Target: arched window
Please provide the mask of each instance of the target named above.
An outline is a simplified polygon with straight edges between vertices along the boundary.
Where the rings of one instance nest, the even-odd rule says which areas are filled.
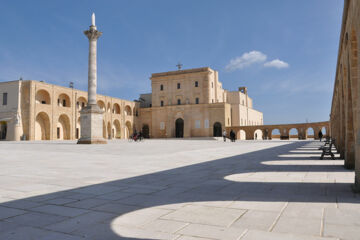
[[[162,84],[160,86],[160,91],[163,91],[164,88]]]
[[[198,87],[198,81],[195,81],[195,87]]]
[[[181,105],[181,99],[178,99],[177,101],[177,105]]]
[[[65,107],[69,107],[71,106],[70,102],[70,98],[67,94],[63,93],[64,94],[60,94],[58,100],[58,106]]]
[[[50,94],[45,90],[39,90],[38,92],[37,90],[36,97],[36,103],[43,104],[50,104]]]
[[[195,101],[196,104],[199,104],[199,98],[196,98]]]

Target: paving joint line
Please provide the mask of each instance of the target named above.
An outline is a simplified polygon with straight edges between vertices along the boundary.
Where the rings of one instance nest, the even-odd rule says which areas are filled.
[[[286,202],[282,209],[281,209],[279,214],[274,221],[268,230],[270,232],[272,232],[275,226],[279,220],[284,211],[288,205],[289,202]]]

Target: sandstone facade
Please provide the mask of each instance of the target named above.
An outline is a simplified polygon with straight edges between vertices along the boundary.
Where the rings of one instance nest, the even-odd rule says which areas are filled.
[[[0,104],[0,120],[2,128],[5,132],[2,137],[6,140],[18,140],[22,139],[27,140],[71,140],[78,139],[81,133],[80,118],[80,110],[87,105],[87,92],[32,80],[20,80],[0,83],[0,95],[2,96]],[[97,105],[104,111],[102,124],[103,134],[103,138],[127,138],[136,127],[138,107],[139,103],[101,95],[97,95]],[[7,101],[4,105],[4,94],[7,95]]]
[[[340,39],[334,88],[330,118],[331,122],[331,130],[332,136],[336,141],[336,145],[341,157],[345,159],[345,167],[349,169],[355,169],[355,187],[359,192],[360,188],[360,118],[359,113],[360,102],[359,65],[358,57],[359,49],[360,25],[360,2],[356,0],[345,0]]]
[[[243,87],[231,92],[223,89],[221,83],[218,79],[218,73],[210,68],[199,68],[151,74],[152,94],[142,94],[139,101],[129,101],[97,94],[97,105],[104,111],[102,125],[103,137],[107,139],[116,138],[128,138],[136,130],[141,130],[146,137],[162,138],[177,137],[202,137],[221,136],[222,132],[226,127],[239,126],[263,125],[263,114],[253,108],[252,100],[247,93],[247,89]],[[0,101],[6,99],[7,103],[0,102],[0,138],[8,140],[47,140],[78,139],[81,135],[80,112],[87,104],[87,92],[32,80],[20,80],[0,83]]]
[[[239,91],[235,91],[231,92],[223,89],[222,85],[218,78],[218,72],[210,68],[200,68],[174,71],[152,74],[151,78],[152,94],[141,95],[142,101],[140,111],[140,124],[143,128],[143,132],[149,131],[150,137],[200,137],[221,136],[222,131],[227,127],[232,126],[263,125],[263,114],[253,108],[252,99],[248,96],[246,87],[239,88]]]

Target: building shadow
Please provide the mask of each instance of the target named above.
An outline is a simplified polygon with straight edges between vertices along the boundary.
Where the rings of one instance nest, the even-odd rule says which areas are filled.
[[[5,202],[0,205],[29,213],[37,213],[41,212],[58,214],[68,220],[72,216],[64,216],[61,209],[72,210],[83,209],[87,212],[108,213],[114,216],[102,223],[107,223],[107,228],[99,230],[91,227],[82,229],[81,235],[88,239],[139,239],[120,236],[112,230],[111,225],[112,220],[120,216],[144,209],[169,205],[189,203],[227,201],[284,202],[327,203],[354,203],[360,201],[351,191],[351,182],[335,182],[336,173],[347,173],[352,171],[347,170],[338,162],[326,159],[315,164],[312,158],[297,157],[305,152],[293,152],[294,149],[308,149],[311,154],[318,153],[319,157],[313,158],[318,161],[321,153],[316,151],[320,143],[305,141],[300,141],[284,145],[205,162],[139,176],[52,193]],[[2,221],[14,223],[19,227],[33,227],[33,223],[16,222],[16,216],[12,216]],[[112,207],[104,208],[97,206],[86,206],[86,200],[103,200],[105,204]],[[60,199],[73,199],[74,201],[70,203],[61,202]],[[90,237],[96,236],[97,230],[104,238]],[[321,175],[318,179],[313,177],[314,173]],[[3,231],[0,223],[0,239]],[[13,230],[5,230],[16,232],[16,225]],[[290,160],[292,164],[287,164]]]

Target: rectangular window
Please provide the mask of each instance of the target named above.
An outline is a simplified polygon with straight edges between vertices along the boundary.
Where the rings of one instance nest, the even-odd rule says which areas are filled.
[[[181,100],[179,98],[177,101],[177,105],[181,105]]]
[[[42,100],[44,101],[41,101],[41,104],[46,104],[46,101]]]
[[[161,101],[160,104],[161,107],[164,106],[164,101]]]
[[[200,120],[195,120],[195,128],[200,128]]]
[[[164,130],[165,128],[165,123],[164,122],[160,122],[160,130]]]
[[[79,128],[76,128],[76,139],[79,139]]]
[[[60,139],[60,129],[61,128],[57,127],[57,139]]]
[[[86,103],[82,102],[82,108],[84,108],[85,104]]]
[[[195,87],[198,87],[198,81],[195,81]]]
[[[194,99],[196,100],[195,103],[198,104],[199,104],[199,98]]]
[[[163,85],[160,85],[160,90],[163,91]]]
[[[177,89],[180,89],[181,86],[180,83],[177,83]]]
[[[204,121],[204,128],[209,128],[209,121],[210,120],[206,119]]]
[[[63,99],[63,107],[66,107],[66,101],[67,100]]]
[[[7,105],[7,101],[8,93],[3,93],[3,105]]]

